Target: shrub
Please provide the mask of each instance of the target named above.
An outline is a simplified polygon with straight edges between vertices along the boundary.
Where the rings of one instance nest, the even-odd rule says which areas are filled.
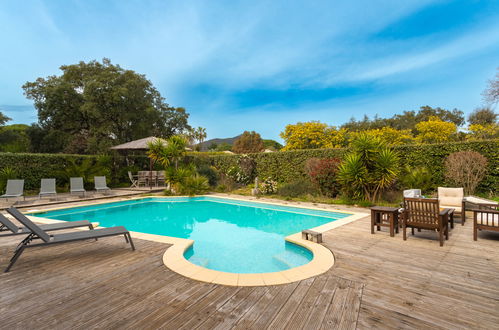
[[[338,194],[341,187],[337,177],[338,169],[340,162],[339,158],[326,158],[328,159],[311,158],[306,162],[305,167],[305,171],[308,175],[311,181],[317,188],[322,195],[330,197],[334,197]]]
[[[352,143],[353,147],[352,152],[346,155],[339,169],[339,178],[343,186],[347,196],[354,199],[366,199],[372,202],[376,201],[383,190],[391,186],[397,177],[398,171],[398,157],[396,153],[390,149],[379,139],[366,134],[361,134]]]
[[[0,192],[1,194],[5,193],[6,186],[7,182],[7,180],[11,179],[15,179],[18,178],[18,174],[16,170],[14,168],[10,167],[4,167],[0,172]]]
[[[265,194],[272,194],[277,192],[277,185],[278,185],[276,181],[271,179],[272,178],[266,178],[260,185],[259,187],[261,192]]]
[[[196,195],[203,194],[209,191],[210,186],[207,178],[198,174],[191,176],[186,178],[181,182],[176,185],[176,191],[181,195],[185,195],[192,196]]]
[[[284,197],[291,197],[293,198],[306,195],[316,195],[317,191],[310,181],[306,179],[300,179],[281,185],[278,189],[278,194]]]
[[[446,158],[445,165],[446,170],[445,175],[448,180],[453,183],[464,188],[465,194],[473,194],[480,181],[484,178],[487,168],[487,159],[478,152],[470,151],[462,151],[453,153]]]
[[[197,173],[208,178],[208,179],[210,186],[216,186],[217,183],[219,179],[219,174],[215,167],[204,164],[197,168]]]
[[[402,174],[399,180],[402,188],[405,189],[420,189],[424,192],[426,192],[433,189],[435,186],[433,182],[433,177],[431,173],[427,168],[422,166],[418,167],[413,167],[409,165],[406,165],[403,170]]]

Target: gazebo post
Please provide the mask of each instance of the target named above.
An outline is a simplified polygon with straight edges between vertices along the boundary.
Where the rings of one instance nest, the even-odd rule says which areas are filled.
[[[152,190],[152,175],[153,161],[151,157],[150,159],[150,167],[149,180],[150,190]]]

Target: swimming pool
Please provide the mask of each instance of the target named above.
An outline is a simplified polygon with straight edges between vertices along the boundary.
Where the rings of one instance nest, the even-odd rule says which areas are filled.
[[[308,249],[285,241],[285,236],[350,216],[352,214],[347,213],[324,211],[212,197],[166,197],[164,198],[148,198],[78,207],[42,212],[31,213],[31,215],[50,219],[70,221],[87,220],[99,222],[104,227],[122,225],[131,231],[190,239],[194,240],[194,244],[184,253],[184,257],[192,263],[213,270],[234,273],[264,273],[281,271],[306,264],[314,257]]]

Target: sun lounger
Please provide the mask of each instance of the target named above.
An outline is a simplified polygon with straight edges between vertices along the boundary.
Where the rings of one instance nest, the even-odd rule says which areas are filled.
[[[11,179],[7,180],[6,192],[5,194],[0,196],[2,198],[6,198],[6,199],[10,198],[21,197],[21,196],[25,199],[23,195],[24,184],[24,180],[20,179]]]
[[[76,193],[85,196],[86,192],[85,188],[84,190],[83,178],[81,177],[71,177],[70,180],[70,194]]]
[[[48,178],[50,179],[41,179],[41,186],[39,196],[40,200],[42,196],[48,196],[57,195],[56,188],[56,179],[52,178]]]
[[[107,187],[106,178],[105,176],[95,176],[94,178],[95,190],[98,192],[110,192],[111,188]]]
[[[2,237],[13,236],[17,235],[30,234],[31,232],[28,228],[24,227],[20,227],[15,224],[7,218],[4,215],[0,214],[0,238]],[[90,222],[86,220],[80,221],[67,221],[50,224],[40,225],[39,227],[45,231],[54,231],[66,229],[70,229],[82,227],[87,227],[92,231],[95,227]]]
[[[124,235],[126,242],[131,244],[130,245],[133,251],[135,248],[129,232],[126,228],[122,226],[84,231],[79,231],[60,234],[50,235],[43,229],[34,223],[27,217],[14,207],[12,207],[6,210],[10,214],[30,230],[30,234],[25,239],[19,243],[9,264],[4,272],[8,272],[26,248],[34,247],[47,246],[83,240],[94,239],[111,236]]]

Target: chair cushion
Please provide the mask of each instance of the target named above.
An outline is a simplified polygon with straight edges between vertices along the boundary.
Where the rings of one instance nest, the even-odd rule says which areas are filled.
[[[499,214],[490,213],[482,212],[477,212],[477,224],[486,225],[486,226],[495,227],[499,227]]]
[[[454,208],[462,206],[462,202],[464,198],[464,192],[463,188],[452,188],[438,187],[438,197],[441,207],[445,207],[442,205],[446,205],[446,207],[450,207]]]
[[[453,211],[459,213],[462,211],[462,207],[461,206],[447,205],[440,205],[440,209],[450,208],[455,210]]]

